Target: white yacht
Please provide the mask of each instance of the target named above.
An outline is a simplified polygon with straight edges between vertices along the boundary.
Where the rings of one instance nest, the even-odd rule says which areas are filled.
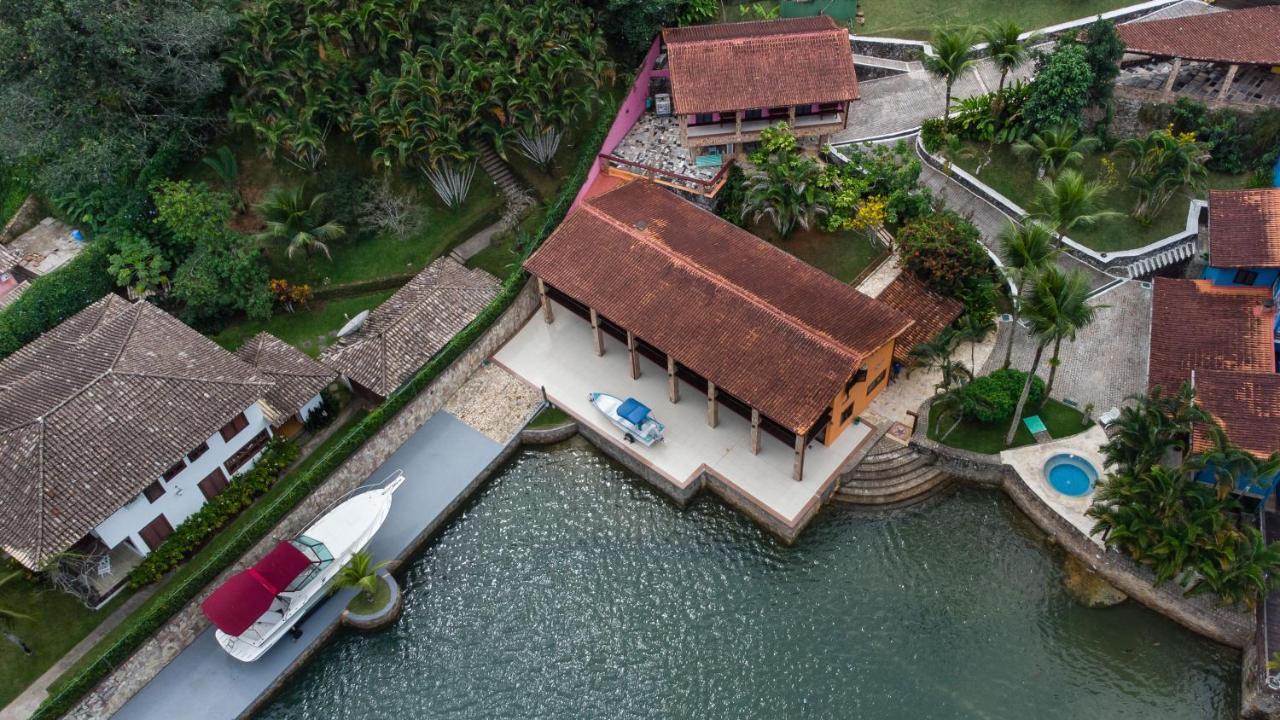
[[[331,580],[353,555],[367,547],[391,510],[392,494],[406,479],[398,470],[393,476],[379,485],[361,487],[322,515],[294,539],[281,543],[252,567],[233,576],[202,603],[202,610],[216,628],[216,640],[227,653],[238,660],[251,662],[261,657],[293,627],[327,592]]]

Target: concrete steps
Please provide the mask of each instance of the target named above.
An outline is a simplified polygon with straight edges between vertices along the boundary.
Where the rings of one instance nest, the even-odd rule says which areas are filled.
[[[905,507],[923,500],[946,486],[950,478],[935,466],[930,458],[888,437],[882,437],[872,448],[858,465],[843,480],[832,496],[833,500],[844,504],[879,509]]]
[[[504,195],[509,199],[524,196],[524,189],[509,167],[489,144],[485,143],[481,146],[478,159],[481,167],[498,186]]]

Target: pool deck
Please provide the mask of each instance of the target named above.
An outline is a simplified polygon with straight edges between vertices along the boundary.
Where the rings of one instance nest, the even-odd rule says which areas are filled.
[[[651,483],[683,504],[705,486],[789,542],[794,540],[813,517],[834,488],[838,472],[871,436],[874,428],[864,423],[848,428],[830,448],[814,441],[806,451],[803,482],[792,480],[794,449],[763,432],[759,455],[750,453],[750,423],[724,406],[720,409],[718,428],[708,427],[706,395],[682,381],[678,404],[668,402],[666,369],[641,356],[641,377],[632,381],[626,345],[606,335],[604,356],[594,355],[589,323],[555,303],[555,321],[548,325],[538,313],[494,356],[494,360],[536,388],[543,388],[548,399],[575,419],[584,435],[615,457],[633,467]],[[665,440],[651,447],[623,442],[620,431],[588,401],[589,392],[604,392],[624,398],[633,397],[652,408],[653,415],[666,425]]]
[[[255,663],[242,663],[231,658],[217,645],[212,627],[207,629],[113,716],[122,720],[182,718],[189,720],[230,720],[250,712],[336,628],[342,611],[354,591],[345,589],[320,604],[301,624],[301,639],[284,639]],[[487,469],[502,457],[505,447],[446,412],[437,412],[371,475],[369,482],[378,482],[397,469],[404,469],[407,481],[396,493],[392,509],[369,549],[376,560],[404,559],[423,543],[487,477]]]
[[[1100,448],[1107,442],[1106,434],[1097,424],[1083,432],[1061,440],[1031,445],[1004,451],[1000,455],[1001,461],[1014,469],[1028,489],[1072,526],[1078,530],[1090,541],[1099,547],[1104,547],[1099,537],[1089,533],[1095,522],[1086,516],[1085,512],[1093,501],[1093,490],[1081,496],[1068,496],[1057,491],[1049,483],[1043,471],[1046,461],[1052,456],[1063,453],[1073,454],[1090,462],[1101,476],[1104,466],[1104,459]]]

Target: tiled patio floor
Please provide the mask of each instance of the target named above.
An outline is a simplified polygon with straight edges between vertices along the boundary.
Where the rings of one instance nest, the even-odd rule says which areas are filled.
[[[872,431],[866,424],[850,427],[831,448],[814,442],[806,452],[803,483],[791,479],[795,451],[775,438],[762,432],[760,455],[751,455],[749,421],[721,406],[718,427],[713,429],[706,424],[707,406],[704,394],[681,382],[680,401],[674,405],[668,402],[665,369],[642,357],[640,380],[631,380],[626,346],[607,336],[605,356],[594,355],[588,322],[555,304],[555,322],[547,325],[538,313],[493,359],[536,387],[544,387],[548,398],[562,409],[655,470],[678,488],[688,488],[706,469],[780,521],[793,528],[811,518],[813,506],[834,479],[834,474]],[[633,397],[651,407],[654,415],[666,425],[666,440],[650,448],[622,442],[620,431],[589,403],[588,393],[594,391]]]
[[[1095,425],[1084,432],[1067,438],[1047,443],[1026,446],[1001,452],[1001,460],[1015,469],[1027,487],[1065,520],[1100,547],[1104,545],[1098,537],[1089,534],[1094,522],[1084,514],[1093,501],[1093,491],[1078,497],[1065,496],[1050,486],[1043,472],[1044,463],[1055,454],[1071,453],[1089,461],[1101,475],[1104,471],[1104,460],[1100,448],[1108,441],[1105,433],[1099,426]]]

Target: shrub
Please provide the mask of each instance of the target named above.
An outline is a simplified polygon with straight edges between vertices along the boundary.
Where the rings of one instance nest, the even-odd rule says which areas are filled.
[[[1032,132],[1068,125],[1078,130],[1083,126],[1083,112],[1088,102],[1093,82],[1093,73],[1084,47],[1074,43],[1065,43],[1058,46],[1043,62],[1043,66],[1032,83],[1030,93],[1024,107],[1024,113],[1028,129]]]
[[[914,218],[901,228],[897,235],[899,257],[903,266],[934,291],[961,301],[969,311],[982,315],[989,315],[993,312],[997,293],[997,280],[993,263],[979,240],[979,231],[971,222],[950,210]]]
[[[945,128],[942,118],[928,118],[921,123],[920,134],[921,141],[926,151],[930,153],[936,153],[943,148],[945,141]]]
[[[959,390],[963,414],[966,418],[987,424],[1003,423],[1011,419],[1026,381],[1026,372],[1014,369],[1003,369],[975,379]],[[1038,407],[1045,399],[1045,382],[1037,376],[1033,380],[1028,398],[1027,407]]]
[[[35,278],[25,293],[0,314],[0,357],[8,356],[35,338],[114,290],[114,282],[108,271],[108,251],[104,243],[91,242],[78,256],[54,272]]]
[[[1270,169],[1280,151],[1280,109],[1260,109],[1248,114],[1230,109],[1209,110],[1205,105],[1188,98],[1180,98],[1172,105],[1161,106],[1154,114],[1161,120],[1166,115],[1176,133],[1194,133],[1197,139],[1210,147],[1210,158],[1205,164],[1210,170],[1234,174],[1255,170]]]

